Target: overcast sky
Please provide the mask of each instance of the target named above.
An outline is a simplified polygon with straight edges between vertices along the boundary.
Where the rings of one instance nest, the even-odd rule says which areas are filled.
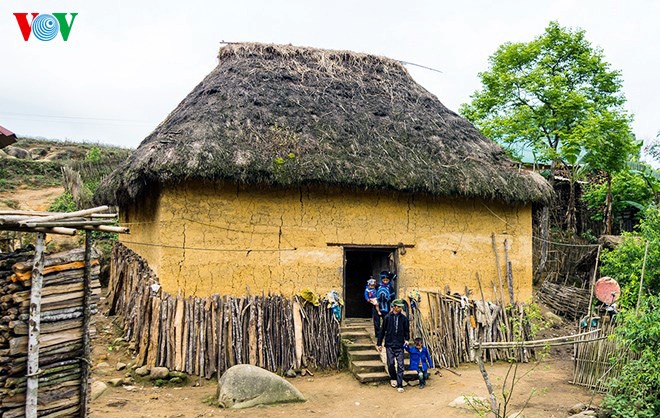
[[[298,1],[216,0],[105,1],[91,0],[1,0],[0,5],[0,124],[20,135],[105,143],[135,148],[217,64],[217,53],[222,41],[251,41],[350,50],[381,55],[438,69],[441,73],[408,66],[411,76],[454,111],[479,87],[478,72],[486,70],[488,57],[505,41],[528,41],[541,34],[550,20],[557,20],[563,26],[583,28],[592,45],[601,47],[612,67],[622,71],[628,110],[635,116],[634,131],[638,138],[652,139],[660,129],[660,1],[650,0],[525,1],[521,0],[456,1],[432,0],[385,1],[305,0]],[[42,42],[31,36],[29,42],[24,41],[14,16],[16,12],[78,12],[67,43],[59,35],[52,42]]]

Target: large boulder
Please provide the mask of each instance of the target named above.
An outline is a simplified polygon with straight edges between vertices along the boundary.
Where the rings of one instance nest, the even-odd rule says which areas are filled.
[[[243,364],[234,366],[227,370],[220,378],[217,393],[218,401],[221,407],[236,409],[247,408],[262,404],[267,404],[306,401],[301,392],[286,380],[275,374],[256,366]]]
[[[9,147],[6,147],[4,151],[5,151],[7,155],[14,157],[18,159],[28,159],[28,160],[32,159],[29,151],[28,151],[24,149],[12,146],[7,146]]]

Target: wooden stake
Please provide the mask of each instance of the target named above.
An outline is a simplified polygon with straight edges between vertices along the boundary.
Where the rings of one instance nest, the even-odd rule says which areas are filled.
[[[495,255],[496,267],[499,284],[499,298],[502,304],[503,307],[504,305],[503,288],[503,283],[501,273],[499,258],[496,243],[495,233],[493,232],[491,236],[492,240],[492,243],[493,251]]]
[[[38,232],[36,238],[35,256],[33,265],[31,285],[30,310],[30,321],[28,343],[27,374],[27,386],[25,414],[26,418],[37,418],[37,413],[38,380],[39,368],[39,340],[40,328],[41,296],[43,277],[42,273],[44,262],[44,250],[46,234],[42,232]]]
[[[509,239],[505,239],[504,242],[505,253],[506,273],[510,303],[512,306],[515,302],[513,286],[512,265],[509,257],[510,243]]]
[[[85,261],[83,285],[84,286],[83,307],[83,355],[81,359],[81,368],[80,399],[80,416],[85,418],[88,414],[88,407],[89,397],[88,395],[90,366],[89,362],[91,358],[90,329],[91,313],[91,299],[92,295],[91,282],[91,257],[92,235],[90,231],[86,231],[85,236]]]
[[[594,291],[595,284],[598,268],[599,260],[599,256],[601,251],[602,245],[599,245],[597,251],[596,260],[590,288],[590,294],[588,307],[588,311],[587,313],[588,317],[587,321],[590,321],[590,319],[592,311],[592,303]]]
[[[638,295],[638,299],[636,307],[636,314],[639,310],[639,308],[641,299],[643,282],[644,278],[645,268],[647,257],[649,245],[649,241],[646,241],[645,251],[644,253],[642,269],[640,280],[640,283]]]

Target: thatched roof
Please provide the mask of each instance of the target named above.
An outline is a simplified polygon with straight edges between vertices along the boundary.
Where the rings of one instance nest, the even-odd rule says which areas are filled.
[[[288,46],[244,43],[227,45],[220,50],[218,65],[141,144],[126,162],[103,182],[96,201],[122,205],[140,198],[152,186],[191,180],[230,180],[242,183],[281,186],[321,184],[360,189],[383,189],[512,202],[547,201],[552,192],[550,187],[539,175],[518,169],[495,143],[482,135],[467,121],[445,107],[438,99],[415,82],[400,62],[387,58],[359,53]]]

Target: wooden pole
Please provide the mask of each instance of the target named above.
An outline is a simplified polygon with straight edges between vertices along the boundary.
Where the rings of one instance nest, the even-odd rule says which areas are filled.
[[[20,222],[21,224],[25,224],[33,222],[45,222],[82,216],[105,211],[108,209],[108,206],[101,206],[95,208],[87,209],[74,212],[64,213],[57,213],[50,216],[40,217],[34,217]]]
[[[37,413],[38,380],[39,370],[39,347],[40,325],[41,303],[41,296],[43,277],[44,255],[44,250],[46,234],[42,232],[38,232],[36,238],[36,245],[35,254],[32,272],[30,298],[30,322],[28,332],[27,386],[25,413],[26,418],[37,418]]]
[[[638,312],[641,300],[642,290],[645,271],[645,267],[647,258],[648,250],[650,241],[647,240],[646,242],[644,255],[643,260],[642,270],[641,274],[639,290],[638,295],[638,299],[636,307],[636,313]]]
[[[587,321],[590,322],[590,319],[592,311],[592,303],[594,291],[595,284],[598,268],[600,252],[601,252],[602,245],[599,245],[597,251],[596,260],[590,288],[590,295],[588,307],[588,314],[587,312],[588,317]]]
[[[83,289],[83,355],[81,359],[80,405],[80,417],[84,418],[88,415],[89,393],[89,381],[91,352],[90,335],[91,309],[91,299],[92,295],[91,284],[91,258],[92,236],[91,231],[85,231],[85,251],[84,258],[85,264],[84,268]]]
[[[500,266],[499,257],[497,249],[495,233],[493,232],[491,236],[492,238],[492,245],[495,256],[497,274],[499,283],[499,298],[502,304],[503,307],[504,305],[503,289],[503,285]]]
[[[476,360],[478,364],[481,373],[487,388],[488,389],[492,412],[496,417],[500,418],[498,403],[491,383],[482,358],[482,350],[480,345],[477,345],[476,350]]]
[[[504,240],[505,255],[506,271],[506,275],[508,287],[508,291],[510,300],[510,304],[513,305],[515,302],[513,285],[512,264],[509,257],[509,251],[511,245],[509,239]]]

